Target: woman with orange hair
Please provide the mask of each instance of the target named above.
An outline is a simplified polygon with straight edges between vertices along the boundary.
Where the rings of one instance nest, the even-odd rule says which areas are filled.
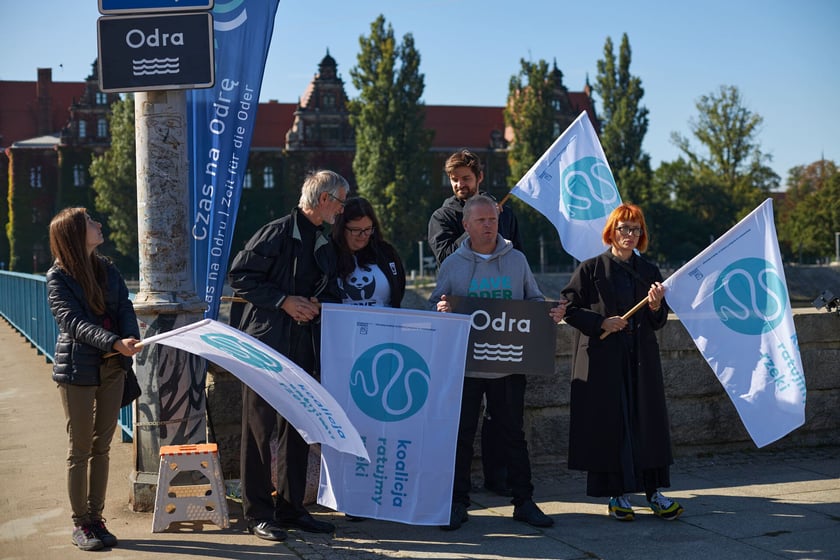
[[[104,241],[101,224],[90,217],[84,207],[62,209],[52,220],[49,227],[50,248],[55,262],[46,275],[49,305],[58,325],[59,331],[55,349],[52,379],[56,382],[65,414],[68,438],[67,483],[74,526],[72,541],[79,549],[88,551],[117,546],[117,539],[106,527],[102,516],[108,480],[110,444],[116,429],[126,373],[132,366],[132,356],[140,350],[140,336],[138,322],[123,279],[115,266],[96,251]]]
[[[634,204],[622,204],[610,214],[601,237],[609,249],[602,254],[581,263],[561,294],[568,300],[565,321],[576,329],[572,371],[570,411],[569,469],[588,471],[587,496],[609,497],[609,514],[620,520],[634,520],[634,512],[628,494],[644,491],[650,507],[657,516],[671,520],[677,518],[684,510],[678,503],[663,496],[658,489],[670,486],[669,468],[673,461],[659,350],[655,332],[665,325],[668,314],[660,270],[640,255],[648,246],[647,228],[641,209]],[[643,299],[648,304],[625,320],[624,315]]]

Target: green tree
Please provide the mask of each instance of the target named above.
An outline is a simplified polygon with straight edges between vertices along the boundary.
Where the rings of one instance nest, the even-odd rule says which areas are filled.
[[[353,164],[359,194],[369,199],[376,211],[386,236],[404,257],[411,254],[417,241],[424,239],[428,216],[432,210],[429,190],[423,182],[428,163],[426,158],[432,139],[433,132],[424,128],[425,112],[421,99],[424,89],[424,76],[419,71],[420,57],[411,34],[404,35],[401,43],[397,45],[392,27],[381,14],[371,25],[370,35],[360,37],[360,50],[355,67],[350,70],[353,85],[359,92],[359,97],[348,102],[351,125],[355,128],[356,152]]]
[[[134,95],[129,95],[112,105],[109,120],[111,136],[111,146],[103,155],[94,157],[89,171],[93,179],[93,188],[96,192],[95,207],[105,217],[108,230],[108,239],[125,259],[121,261],[122,266],[137,271],[138,241],[135,134],[134,127]]]
[[[840,232],[840,171],[834,162],[822,160],[806,166],[800,166],[792,168],[787,182],[788,187],[781,208],[777,210],[777,218],[779,239],[785,254],[800,261],[831,258],[835,253],[835,232]]]
[[[558,118],[565,117],[558,114],[552,102],[565,90],[562,84],[562,74],[559,70],[551,71],[546,61],[531,62],[521,59],[519,72],[510,78],[508,98],[504,112],[505,126],[511,128],[514,136],[508,150],[507,157],[509,173],[508,182],[511,188],[516,184],[551,145],[556,138]],[[556,230],[546,218],[526,204],[516,199],[509,201],[515,210],[529,261],[536,264],[539,254],[539,239],[546,241],[549,257],[563,254]]]
[[[653,202],[655,220],[650,220],[646,209],[646,218],[650,232],[651,243],[648,252],[655,259],[679,265],[692,258],[731,226],[732,222],[721,220],[722,215],[728,217],[734,214],[719,178],[709,172],[697,172],[686,159],[680,158],[673,162],[663,162],[653,175],[654,189],[666,193],[668,202]]]
[[[652,174],[649,155],[642,150],[642,144],[648,128],[648,109],[640,105],[644,92],[640,78],[630,74],[631,50],[626,32],[622,38],[617,62],[615,57],[611,38],[607,37],[604,47],[604,58],[597,62],[598,74],[594,90],[602,99],[600,141],[624,199],[648,207],[652,202],[663,203],[662,194],[651,190]]]
[[[689,126],[694,138],[705,148],[702,152],[695,149],[687,138],[676,132],[672,133],[672,141],[683,153],[697,174],[710,174],[718,178],[728,200],[725,206],[734,210],[732,216],[722,216],[721,220],[731,225],[755,208],[779,183],[779,177],[768,165],[772,157],[761,152],[758,136],[764,118],[746,107],[738,88],[734,86],[721,86],[718,92],[702,96],[696,104],[698,118],[689,120]]]
[[[543,60],[534,63],[521,59],[521,67],[519,73],[511,77],[507,102],[504,112],[505,126],[513,129],[514,139],[508,150],[508,159],[510,174],[509,184],[513,186],[531,167],[548,148],[555,139],[554,129],[555,113],[551,103],[555,85],[549,72],[549,64]]]

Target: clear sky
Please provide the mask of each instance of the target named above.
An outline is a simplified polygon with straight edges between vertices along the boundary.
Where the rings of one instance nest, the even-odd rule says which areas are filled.
[[[410,32],[420,53],[426,87],[423,100],[429,104],[503,106],[511,76],[518,72],[520,59],[556,61],[569,90],[581,91],[587,78],[594,84],[606,37],[611,37],[617,53],[623,32],[628,34],[632,51],[631,73],[642,79],[650,123],[644,146],[655,164],[676,159],[680,153],[669,141],[673,130],[690,137],[689,120],[697,116],[696,102],[701,95],[717,92],[721,85],[737,85],[749,110],[765,118],[759,139],[763,151],[773,156],[772,166],[785,182],[789,168],[825,158],[840,162],[840,4],[835,0],[635,0],[596,0],[572,2],[560,0],[281,0],[260,99],[297,102],[327,50],[336,60],[349,96],[355,96],[349,72],[356,62],[360,36],[369,34],[371,21],[383,13],[398,38]],[[97,55],[96,21],[99,16],[96,0],[0,0],[0,79],[34,81],[38,67],[51,67],[55,81],[81,81],[87,76]]]

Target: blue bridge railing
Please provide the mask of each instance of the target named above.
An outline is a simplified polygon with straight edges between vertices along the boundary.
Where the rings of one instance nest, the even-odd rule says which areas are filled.
[[[58,327],[48,306],[46,281],[45,276],[4,271],[0,271],[0,314],[36,348],[39,354],[43,354],[48,362],[54,361],[53,353],[58,333]],[[120,409],[119,422],[123,442],[133,441],[133,409],[130,405]]]

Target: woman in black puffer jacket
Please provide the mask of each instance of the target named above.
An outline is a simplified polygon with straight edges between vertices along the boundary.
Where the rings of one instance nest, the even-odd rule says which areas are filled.
[[[52,378],[57,382],[67,422],[69,449],[67,464],[68,486],[74,526],[72,540],[81,550],[94,550],[117,545],[117,538],[107,530],[102,517],[108,477],[110,444],[116,429],[126,370],[132,367],[132,356],[139,351],[139,328],[126,286],[116,267],[95,251],[104,241],[100,224],[92,219],[84,208],[67,208],[56,215],[50,223],[50,249],[55,260],[47,275],[48,301],[59,328]],[[117,353],[108,359],[103,356],[110,353]]]

